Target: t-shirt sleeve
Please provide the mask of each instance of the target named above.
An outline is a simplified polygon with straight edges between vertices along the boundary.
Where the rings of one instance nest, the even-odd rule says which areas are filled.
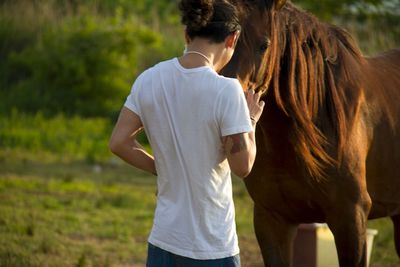
[[[126,99],[124,106],[135,113],[136,114],[140,117],[141,117],[140,101],[139,94],[140,96],[140,91],[142,87],[142,79],[143,74],[136,79],[136,80],[132,86],[131,91],[127,98]]]
[[[219,94],[217,98],[216,111],[217,120],[219,124],[220,128],[220,132],[221,136],[226,136],[240,133],[244,133],[251,132],[253,129],[250,118],[249,111],[243,90],[240,84],[237,80],[229,80],[229,85],[224,88]]]

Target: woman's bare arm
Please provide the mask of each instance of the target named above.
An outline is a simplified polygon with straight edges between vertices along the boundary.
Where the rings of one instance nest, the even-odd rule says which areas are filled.
[[[223,137],[222,141],[223,141],[224,148],[230,167],[233,173],[238,176],[244,178],[249,174],[253,166],[255,160],[256,154],[255,126],[261,116],[264,106],[264,102],[260,100],[260,94],[251,90],[246,94],[246,98],[253,126],[253,131],[249,133],[240,133]]]
[[[136,138],[138,134],[143,128],[143,126],[139,116],[130,110],[125,107],[123,107],[120,113],[119,117],[112,134],[109,144],[110,150],[116,155],[131,165],[135,167],[155,175],[157,174],[155,166],[154,157],[145,151],[143,147],[137,142]]]

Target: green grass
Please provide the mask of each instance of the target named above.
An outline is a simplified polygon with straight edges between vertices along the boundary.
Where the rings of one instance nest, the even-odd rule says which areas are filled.
[[[155,201],[155,178],[122,164],[92,165],[80,162],[60,163],[40,163],[29,161],[11,161],[0,165],[0,237],[0,266],[144,266],[145,260],[148,234],[151,228]],[[235,184],[235,190],[238,221],[238,229],[244,242],[248,245],[244,257],[253,262],[259,260],[258,252],[251,253],[257,249],[251,221],[252,206],[241,181],[237,180]]]
[[[62,267],[73,266],[128,266],[143,267],[145,262],[148,234],[151,228],[155,201],[156,179],[119,162],[104,164],[91,164],[79,162],[59,163],[43,163],[32,161],[9,160],[6,164],[0,162],[0,266],[26,267],[35,266],[58,266]],[[240,240],[242,263],[244,267],[258,267],[262,265],[252,225],[252,204],[241,181],[234,178],[234,192],[238,231]],[[391,221],[385,219],[369,223],[371,228],[378,229],[379,233],[375,240],[371,267],[399,266],[399,262],[393,248]]]
[[[43,155],[48,159],[50,155],[58,161],[75,159],[91,162],[99,161],[108,159],[111,155],[107,148],[107,143],[111,129],[111,123],[109,119],[103,118],[97,118],[85,119],[78,117],[67,117],[61,114],[48,118],[39,113],[32,115],[27,115],[14,110],[9,116],[0,116],[0,145],[1,151],[0,156],[8,158],[10,154],[19,154],[19,157],[27,158],[31,157],[35,158],[39,155]]]
[[[28,163],[16,163],[1,167],[0,186],[0,248],[0,266],[121,266],[144,262],[146,246],[146,238],[152,223],[152,215],[155,204],[155,179],[126,167],[114,166],[94,167],[78,163],[47,165]]]
[[[371,258],[371,267],[396,267],[400,266],[400,261],[395,251],[394,241],[393,236],[393,228],[391,220],[388,217],[383,219],[374,220],[369,222],[369,228],[378,230],[378,234],[375,238]]]

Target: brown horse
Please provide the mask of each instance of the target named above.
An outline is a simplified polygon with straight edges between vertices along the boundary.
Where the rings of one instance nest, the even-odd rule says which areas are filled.
[[[254,221],[256,233],[266,266],[282,267],[291,266],[292,244],[299,223],[326,222],[334,235],[341,267],[366,266],[366,220],[388,216],[392,218],[397,252],[400,256],[400,154],[400,50],[395,50],[373,57],[363,57],[357,46],[345,31],[337,27],[323,23],[285,0],[232,0],[240,8],[242,15],[242,34],[233,59],[223,71],[224,75],[239,78],[246,91],[250,86],[262,91],[266,107],[257,127],[257,158],[252,172],[245,181],[248,191],[255,202]]]

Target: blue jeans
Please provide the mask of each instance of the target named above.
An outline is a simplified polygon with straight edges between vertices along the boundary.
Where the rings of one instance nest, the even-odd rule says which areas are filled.
[[[200,260],[192,259],[176,255],[155,246],[149,243],[148,248],[148,254],[146,267],[240,267],[240,258],[239,254],[235,256],[230,257],[221,259],[209,260]]]

